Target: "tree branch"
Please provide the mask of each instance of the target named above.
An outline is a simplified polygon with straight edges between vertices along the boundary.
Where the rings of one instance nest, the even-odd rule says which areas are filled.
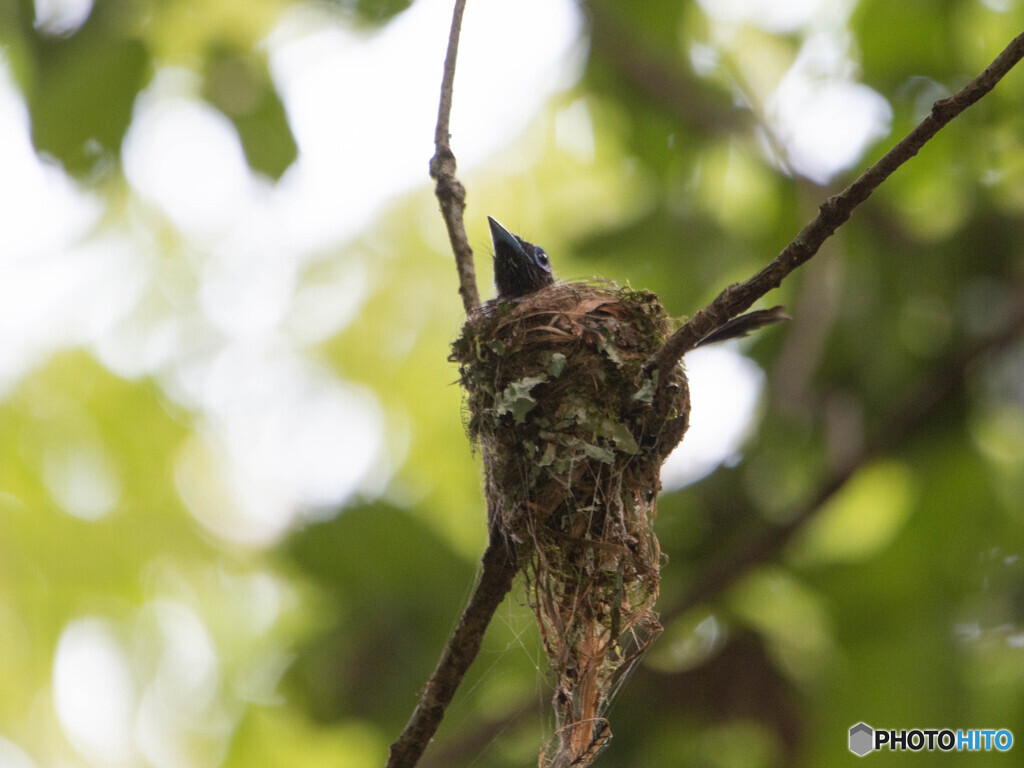
[[[1024,57],[1024,32],[1010,43],[983,72],[953,96],[935,102],[930,113],[902,140],[842,192],[825,200],[817,215],[771,263],[746,282],[729,286],[674,333],[646,363],[647,372],[670,370],[706,336],[751,306],[754,302],[779,285],[787,275],[814,256],[823,244],[851,215],[854,209],[868,198],[874,190],[898,168],[914,156],[944,126],[990,91],[1006,73]]]
[[[850,217],[852,211],[897,168],[913,156],[942,127],[985,94],[1024,56],[1024,35],[1020,36],[979,76],[953,97],[934,103],[931,114],[903,140],[843,192],[824,201],[817,217],[764,269],[744,284],[731,286],[677,331],[647,362],[647,369],[670,369],[701,340],[747,308],[815,254],[825,240]],[[387,768],[414,768],[432,738],[465,674],[478,653],[489,622],[512,585],[519,566],[513,546],[492,532],[482,563],[480,579],[431,676],[421,692],[419,701],[405,729],[390,749]],[[465,190],[456,177],[456,160],[450,146],[449,126],[458,43],[466,0],[456,0],[444,70],[435,139],[435,154],[429,165],[455,257],[463,303],[468,315],[480,305],[472,253],[464,227]],[[729,585],[744,570],[778,550],[807,519],[850,478],[859,464],[854,463],[834,475],[806,509],[796,515],[788,526],[774,530],[738,550],[736,556],[698,582],[678,611]],[[891,434],[864,454],[864,460],[893,443]],[[960,377],[954,387],[925,401],[936,407],[959,386]],[[914,428],[912,411],[901,434]]]
[[[414,768],[436,731],[465,674],[478,654],[487,628],[496,610],[510,589],[518,569],[518,563],[512,543],[506,541],[492,530],[489,544],[483,555],[480,579],[455,629],[450,636],[434,671],[422,690],[418,703],[402,733],[390,747],[387,768]]]
[[[518,568],[514,548],[492,532],[489,544],[483,555],[480,579],[456,627],[449,638],[435,669],[422,690],[416,707],[399,737],[390,747],[387,768],[414,768],[436,731],[465,674],[479,652],[484,635],[494,613],[511,587]],[[468,316],[480,306],[472,252],[464,227],[465,189],[456,177],[456,159],[450,147],[450,118],[459,39],[466,0],[455,0],[453,15],[444,67],[435,137],[435,154],[430,163],[430,176],[436,180],[435,191],[448,232],[459,277],[459,292]]]
[[[463,218],[466,194],[464,188],[456,177],[456,160],[450,146],[450,134],[449,129],[458,46],[466,0],[456,0],[444,67],[435,137],[435,154],[430,162],[430,175],[436,182],[435,191],[446,226],[454,255],[459,278],[459,290],[467,315],[481,305],[476,281],[473,254],[465,229]]]
[[[889,412],[891,416],[880,421],[884,426],[847,465],[832,474],[813,495],[796,510],[786,524],[758,531],[727,551],[697,576],[685,594],[658,617],[665,625],[693,608],[718,596],[757,566],[771,561],[794,536],[822,511],[826,504],[861,469],[871,462],[896,450],[953,398],[962,391],[971,368],[988,355],[1004,350],[1024,335],[1024,291],[1019,296],[1006,323],[992,333],[967,345],[940,368],[925,377],[922,383]],[[487,742],[493,737],[494,724],[486,723],[462,739],[470,743]],[[537,707],[536,702],[523,700],[515,718]]]

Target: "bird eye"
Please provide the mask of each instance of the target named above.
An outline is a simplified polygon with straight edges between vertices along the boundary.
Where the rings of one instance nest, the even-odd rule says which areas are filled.
[[[542,249],[538,248],[535,254],[535,259],[540,266],[549,267],[549,260],[547,255]]]

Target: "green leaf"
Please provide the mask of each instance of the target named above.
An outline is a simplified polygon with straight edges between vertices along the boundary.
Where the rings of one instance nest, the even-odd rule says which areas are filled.
[[[553,353],[547,369],[548,375],[552,378],[558,378],[564,370],[567,362],[567,359],[565,355],[561,353]]]
[[[639,390],[632,396],[632,400],[650,404],[653,400],[653,396],[656,391],[659,371],[655,370],[652,376],[644,379]]]
[[[609,359],[617,365],[622,365],[622,359],[618,349],[613,342],[606,336],[602,336],[599,343],[599,347]]]
[[[547,377],[542,375],[535,377],[527,377],[511,383],[505,389],[495,403],[495,410],[500,414],[512,413],[516,423],[523,423],[526,414],[536,405],[536,401],[531,395],[532,388],[547,381]]]
[[[373,25],[383,25],[397,15],[411,7],[412,0],[333,0],[342,7],[354,11],[360,21]]]
[[[230,119],[238,131],[248,163],[254,169],[275,179],[279,178],[297,157],[297,146],[289,126],[283,105],[273,86],[265,60],[252,54],[244,55],[219,47],[211,52],[206,61],[203,96]]]
[[[613,441],[619,451],[627,454],[634,455],[638,454],[640,450],[635,438],[624,424],[610,419],[602,421],[601,430],[602,435]]]
[[[146,46],[138,40],[119,37],[98,24],[88,24],[67,40],[40,39],[36,47],[36,71],[26,95],[32,119],[32,138],[37,151],[50,154],[60,160],[69,172],[79,176],[89,175],[106,158],[117,155],[131,119],[134,100],[151,73],[150,55]]]
[[[614,452],[607,448],[583,442],[580,445],[585,455],[593,459],[609,464],[614,461]]]
[[[556,447],[554,443],[546,443],[544,452],[540,459],[536,462],[538,466],[550,466],[554,462],[556,454]]]

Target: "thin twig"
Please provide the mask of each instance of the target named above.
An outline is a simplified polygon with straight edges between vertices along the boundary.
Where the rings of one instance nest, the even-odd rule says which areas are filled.
[[[402,733],[390,748],[387,768],[412,768],[416,765],[440,724],[450,703],[464,676],[479,652],[487,627],[501,602],[511,588],[519,567],[512,544],[492,531],[490,542],[483,556],[480,579],[455,629],[450,636],[434,671],[422,690],[418,703]]]
[[[815,254],[822,243],[880,183],[921,148],[943,126],[984,95],[1024,56],[1024,34],[1012,42],[986,71],[953,97],[935,103],[931,114],[901,142],[842,193],[825,201],[818,215],[771,264],[746,283],[728,288],[675,333],[647,363],[648,369],[670,369],[702,339],[747,308],[770,289],[778,286],[784,277]],[[479,651],[488,624],[513,583],[519,565],[510,544],[493,534],[483,557],[480,580],[421,695],[409,722],[390,750],[387,768],[414,768],[437,729],[463,677]],[[436,181],[436,192],[447,227],[459,275],[460,292],[467,315],[480,305],[471,250],[464,226],[465,190],[455,177],[456,161],[450,146],[449,125],[458,43],[465,0],[456,0],[444,71],[435,140],[435,155],[430,162],[430,174]],[[852,474],[853,469],[837,474],[823,490],[822,500],[829,498]],[[741,550],[742,563],[757,562],[761,551],[777,550],[774,538],[766,548]],[[699,588],[690,594],[694,600],[702,592]],[[784,542],[791,534],[783,533],[779,541]],[[714,579],[704,581],[714,590]]]
[[[488,546],[483,555],[480,579],[456,627],[449,638],[434,671],[422,690],[416,707],[399,737],[390,747],[387,768],[413,768],[418,762],[437,729],[466,672],[479,652],[486,630],[496,610],[510,589],[518,569],[514,548],[492,532]],[[458,46],[466,0],[455,0],[453,15],[444,67],[435,137],[435,154],[430,163],[430,176],[436,180],[435,191],[448,232],[459,276],[459,290],[467,315],[471,315],[480,305],[472,252],[464,227],[465,190],[456,177],[456,160],[450,146],[450,120]]]
[[[897,450],[954,398],[962,392],[971,369],[987,356],[1005,349],[1024,335],[1024,296],[1018,302],[1008,321],[992,334],[971,342],[939,369],[933,372],[896,406],[890,409],[891,417],[880,421],[883,427],[869,443],[841,469],[832,474],[792,515],[785,525],[760,530],[736,545],[722,547],[724,553],[698,575],[683,596],[660,615],[660,620],[666,625],[689,610],[718,596],[757,566],[773,560],[788,542],[824,509],[827,503],[858,471],[874,461]],[[478,730],[462,737],[465,742],[475,743],[493,738],[493,723],[484,723]],[[524,710],[536,707],[536,702],[524,700],[519,706]]]
[[[456,158],[450,147],[450,134],[449,129],[458,46],[466,0],[456,0],[445,61],[435,138],[435,154],[430,163],[430,175],[436,182],[435,191],[448,232],[459,277],[459,291],[468,317],[480,304],[479,294],[476,282],[473,254],[465,229],[463,218],[466,194],[463,186],[456,177]]]
[[[746,282],[729,286],[674,333],[646,363],[648,372],[670,370],[707,335],[751,306],[754,302],[779,285],[788,274],[814,256],[822,245],[851,215],[854,209],[868,198],[873,191],[898,168],[917,153],[940,129],[990,91],[1024,55],[1024,32],[1011,42],[982,73],[953,96],[935,102],[930,113],[902,140],[842,192],[825,200],[817,215],[771,263]]]
[[[930,373],[914,391],[890,410],[888,417],[881,420],[879,430],[850,461],[831,475],[815,493],[789,515],[785,524],[761,530],[735,546],[729,547],[722,558],[701,570],[682,599],[674,604],[660,617],[666,623],[673,618],[719,594],[756,566],[772,559],[808,522],[819,514],[829,501],[857,472],[876,459],[889,454],[906,441],[963,390],[968,374],[979,361],[1019,340],[1024,332],[1024,297],[1018,301],[1006,323],[990,335],[970,342],[943,367]]]

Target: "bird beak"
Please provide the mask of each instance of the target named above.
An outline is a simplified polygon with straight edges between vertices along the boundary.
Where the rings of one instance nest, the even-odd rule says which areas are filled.
[[[493,247],[496,255],[503,248],[510,248],[525,259],[526,253],[514,235],[506,229],[492,217],[488,216]]]

